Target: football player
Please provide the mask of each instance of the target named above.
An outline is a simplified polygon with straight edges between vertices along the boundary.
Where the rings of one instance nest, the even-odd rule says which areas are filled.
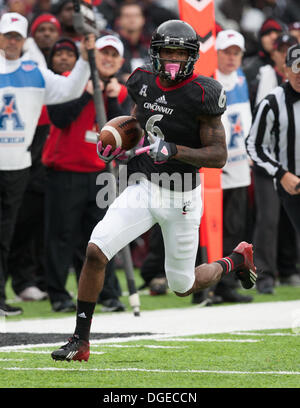
[[[134,180],[115,200],[108,210],[105,217],[95,227],[88,244],[85,262],[81,274],[78,291],[76,329],[69,342],[51,354],[54,360],[89,360],[89,337],[91,321],[98,295],[103,285],[106,263],[126,245],[152,227],[155,223],[159,223],[163,234],[165,249],[165,269],[169,287],[179,296],[187,296],[195,291],[209,287],[217,283],[226,273],[235,272],[245,288],[253,287],[256,277],[253,259],[252,245],[245,242],[240,243],[233,251],[231,255],[216,262],[195,267],[195,263],[198,246],[199,228],[202,211],[201,190],[199,171],[200,167],[221,168],[226,164],[227,153],[224,129],[220,118],[226,107],[226,97],[223,87],[214,79],[194,74],[194,65],[199,56],[199,42],[197,34],[189,24],[179,20],[169,20],[160,25],[153,34],[150,46],[151,65],[139,67],[132,73],[127,82],[127,88],[135,104],[133,113],[137,118],[147,134],[144,145],[128,163],[129,179]],[[101,158],[109,162],[115,156],[114,150],[107,155],[107,147],[104,152],[101,145],[97,147]]]

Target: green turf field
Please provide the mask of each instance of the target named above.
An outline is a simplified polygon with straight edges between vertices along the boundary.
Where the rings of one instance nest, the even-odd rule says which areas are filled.
[[[157,340],[130,341],[119,344],[103,343],[99,344],[95,341],[91,348],[91,356],[88,363],[72,362],[53,362],[49,355],[53,348],[45,347],[35,347],[0,353],[0,383],[2,387],[41,388],[133,388],[169,388],[216,388],[220,387],[239,388],[299,388],[300,375],[299,337],[288,330],[266,331],[245,334],[226,334],[195,336],[179,341],[175,339],[162,341]]]
[[[175,337],[152,337],[140,339],[91,340],[91,356],[88,362],[54,362],[49,354],[63,343],[52,344],[8,345],[0,348],[0,388],[127,388],[282,388],[300,388],[300,330],[290,329],[274,329],[199,335]],[[141,312],[146,311],[173,308],[186,308],[191,306],[191,298],[179,298],[170,292],[164,296],[150,296],[143,290],[140,294]],[[65,317],[69,314],[52,313],[49,301],[14,303],[23,307],[25,313],[21,316],[12,317],[8,320],[18,322],[28,318],[43,319]],[[246,292],[254,296],[254,303],[300,300],[300,288],[277,286],[274,295],[258,295],[255,289]],[[123,271],[118,273],[124,295],[121,300],[130,308],[126,294],[126,284]],[[70,275],[68,282],[68,289],[73,292],[75,300],[77,288],[74,276]],[[8,283],[7,292],[9,301],[13,302],[14,295]],[[137,286],[142,282],[136,273]],[[99,304],[96,310],[101,315],[101,309]],[[217,308],[220,306],[213,306],[205,309]]]

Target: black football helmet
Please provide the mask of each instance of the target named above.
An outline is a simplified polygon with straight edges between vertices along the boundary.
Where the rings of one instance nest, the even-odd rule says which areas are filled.
[[[160,25],[153,33],[151,40],[149,52],[154,72],[163,78],[171,80],[171,75],[164,70],[164,59],[160,58],[159,52],[161,48],[168,47],[174,47],[183,48],[187,50],[189,54],[188,60],[184,66],[176,75],[175,80],[182,80],[192,75],[195,63],[199,57],[199,53],[200,43],[196,31],[186,22],[179,20],[168,20]]]

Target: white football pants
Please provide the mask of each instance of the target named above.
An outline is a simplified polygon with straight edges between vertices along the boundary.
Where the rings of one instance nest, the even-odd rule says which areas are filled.
[[[202,211],[201,185],[192,191],[182,193],[168,190],[160,187],[143,178],[139,184],[128,186],[115,200],[109,208],[104,218],[94,228],[89,242],[97,245],[109,260],[125,246],[148,230],[157,222],[161,226],[165,249],[165,270],[169,288],[176,292],[183,293],[191,289],[195,279],[194,271],[199,239],[199,228]]]

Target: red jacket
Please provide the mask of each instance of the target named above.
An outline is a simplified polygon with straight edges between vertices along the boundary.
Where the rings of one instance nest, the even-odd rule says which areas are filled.
[[[70,125],[63,129],[58,128],[53,125],[51,126],[50,133],[43,150],[42,161],[44,165],[61,171],[88,172],[95,172],[103,170],[106,164],[98,157],[96,150],[96,143],[91,142],[86,140],[86,131],[96,131],[95,123],[96,117],[95,109],[93,100],[90,100],[76,119]],[[128,94],[125,86],[121,84],[121,89],[118,98],[118,102],[122,103]]]

